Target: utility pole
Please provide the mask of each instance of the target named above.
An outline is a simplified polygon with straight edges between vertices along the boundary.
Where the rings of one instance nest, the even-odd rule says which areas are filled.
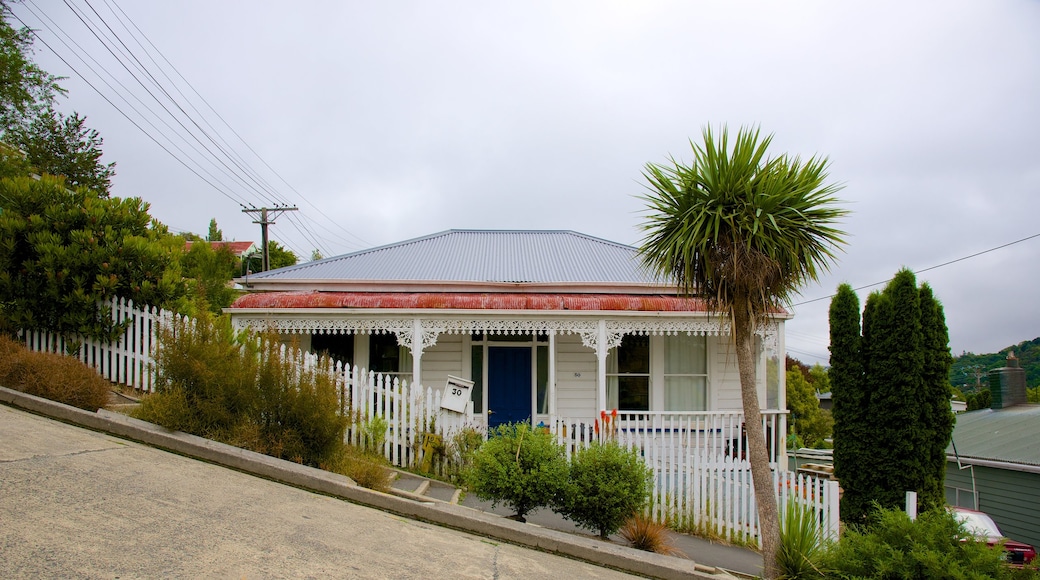
[[[252,214],[259,213],[260,217],[252,222],[261,225],[262,231],[262,262],[261,271],[266,271],[270,269],[270,260],[268,242],[268,226],[276,223],[272,221],[286,211],[298,211],[297,207],[281,206],[283,207],[266,208],[268,207],[243,209],[242,213]]]

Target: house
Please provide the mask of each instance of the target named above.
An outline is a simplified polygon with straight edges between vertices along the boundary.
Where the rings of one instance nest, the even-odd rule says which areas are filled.
[[[520,420],[549,426],[562,417],[591,426],[603,410],[618,410],[620,424],[653,421],[667,429],[692,416],[703,423],[693,430],[721,432],[721,427],[704,427],[704,422],[726,416],[725,447],[740,446],[742,407],[735,352],[727,319],[709,311],[702,300],[678,295],[674,284],[655,280],[641,266],[635,248],[570,231],[519,231],[451,230],[393,244],[262,273],[238,280],[250,290],[227,310],[236,326],[273,329],[311,351],[327,353],[340,362],[429,387],[445,385],[450,376],[472,381],[471,398],[475,414],[488,426]],[[790,315],[782,311],[758,332],[757,388],[775,458],[784,452],[784,322]]]
[[[985,511],[992,517],[1007,536],[1040,547],[1040,447],[1036,444],[1040,431],[1040,405],[1027,403],[1025,372],[1011,353],[1005,367],[989,372],[992,404],[990,408],[957,414],[951,445],[947,449],[947,465],[945,483],[947,504]]]
[[[199,243],[205,243],[215,250],[219,250],[223,248],[229,249],[235,257],[241,259],[252,254],[260,251],[254,242],[248,241],[200,241]],[[192,244],[197,242],[187,241],[185,247],[186,251],[191,249]]]

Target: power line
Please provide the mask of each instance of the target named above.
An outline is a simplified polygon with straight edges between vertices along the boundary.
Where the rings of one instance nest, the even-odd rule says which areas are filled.
[[[267,201],[258,205],[289,206],[288,201],[250,165],[206,118],[159,62],[165,62],[172,71],[226,128],[273,174],[303,201],[314,208],[321,217],[353,239],[348,239],[312,219],[307,220],[350,247],[369,243],[352,233],[319,209],[275,171],[227,122],[172,64],[114,0],[102,0],[111,15],[108,19],[88,0],[83,0],[89,10],[76,7],[68,0],[64,4],[93,37],[151,99],[153,106],[148,105],[93,56],[90,51],[62,29],[32,0],[28,0],[27,10],[66,48],[69,54],[80,59],[89,71],[128,107],[141,121],[135,120],[131,113],[119,106],[93,82],[35,31],[34,36],[100,96],[165,152],[217,191],[243,208],[257,205],[242,199],[252,197]],[[290,223],[314,248],[329,254],[316,232],[302,221],[306,216],[290,218]],[[230,179],[238,187],[231,187],[203,166],[200,158]],[[108,22],[112,17],[131,39],[126,39]],[[163,130],[150,120],[149,115],[157,119],[169,130]],[[128,94],[145,109],[140,110],[123,95]],[[172,136],[188,145],[195,155],[182,148]],[[117,90],[104,76],[109,75],[123,90]],[[60,34],[50,27],[44,20],[51,22]],[[232,194],[238,188],[245,194]],[[96,69],[82,55],[94,62]],[[15,15],[26,29],[27,24]],[[150,132],[141,123],[151,126]],[[60,36],[69,38],[71,45]]]
[[[998,250],[1039,237],[1040,233],[1033,235],[982,251],[933,266],[915,271],[914,274],[919,274],[986,254]],[[793,304],[791,306],[799,306],[816,302],[834,297],[836,294],[829,295]],[[892,278],[855,288],[853,289],[857,291],[876,286],[890,282]]]
[[[133,125],[155,143],[164,151],[207,184],[220,193],[235,203],[244,207],[243,203],[239,200],[234,198],[229,192],[219,187],[201,175],[198,171],[172,152],[153,135],[146,130],[115,103],[93,83],[89,80],[74,66],[34,30],[29,27],[16,13],[14,17],[25,27],[33,32],[34,37],[38,40],[75,73],[92,89]],[[91,68],[88,63],[87,67]]]

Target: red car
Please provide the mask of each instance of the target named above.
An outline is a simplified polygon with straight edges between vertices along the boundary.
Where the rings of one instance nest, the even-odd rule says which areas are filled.
[[[963,523],[965,530],[992,547],[1002,542],[1009,563],[1020,566],[1028,563],[1036,557],[1036,550],[1030,545],[1006,538],[991,517],[982,512],[959,507],[951,507],[951,512]]]

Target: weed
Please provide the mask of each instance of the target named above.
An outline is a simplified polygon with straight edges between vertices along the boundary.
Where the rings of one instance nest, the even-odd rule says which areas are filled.
[[[383,492],[388,492],[391,484],[390,479],[391,472],[388,468],[386,459],[379,455],[365,452],[354,447],[344,446],[340,453],[327,464],[321,466],[322,468],[351,478],[360,486]]]

